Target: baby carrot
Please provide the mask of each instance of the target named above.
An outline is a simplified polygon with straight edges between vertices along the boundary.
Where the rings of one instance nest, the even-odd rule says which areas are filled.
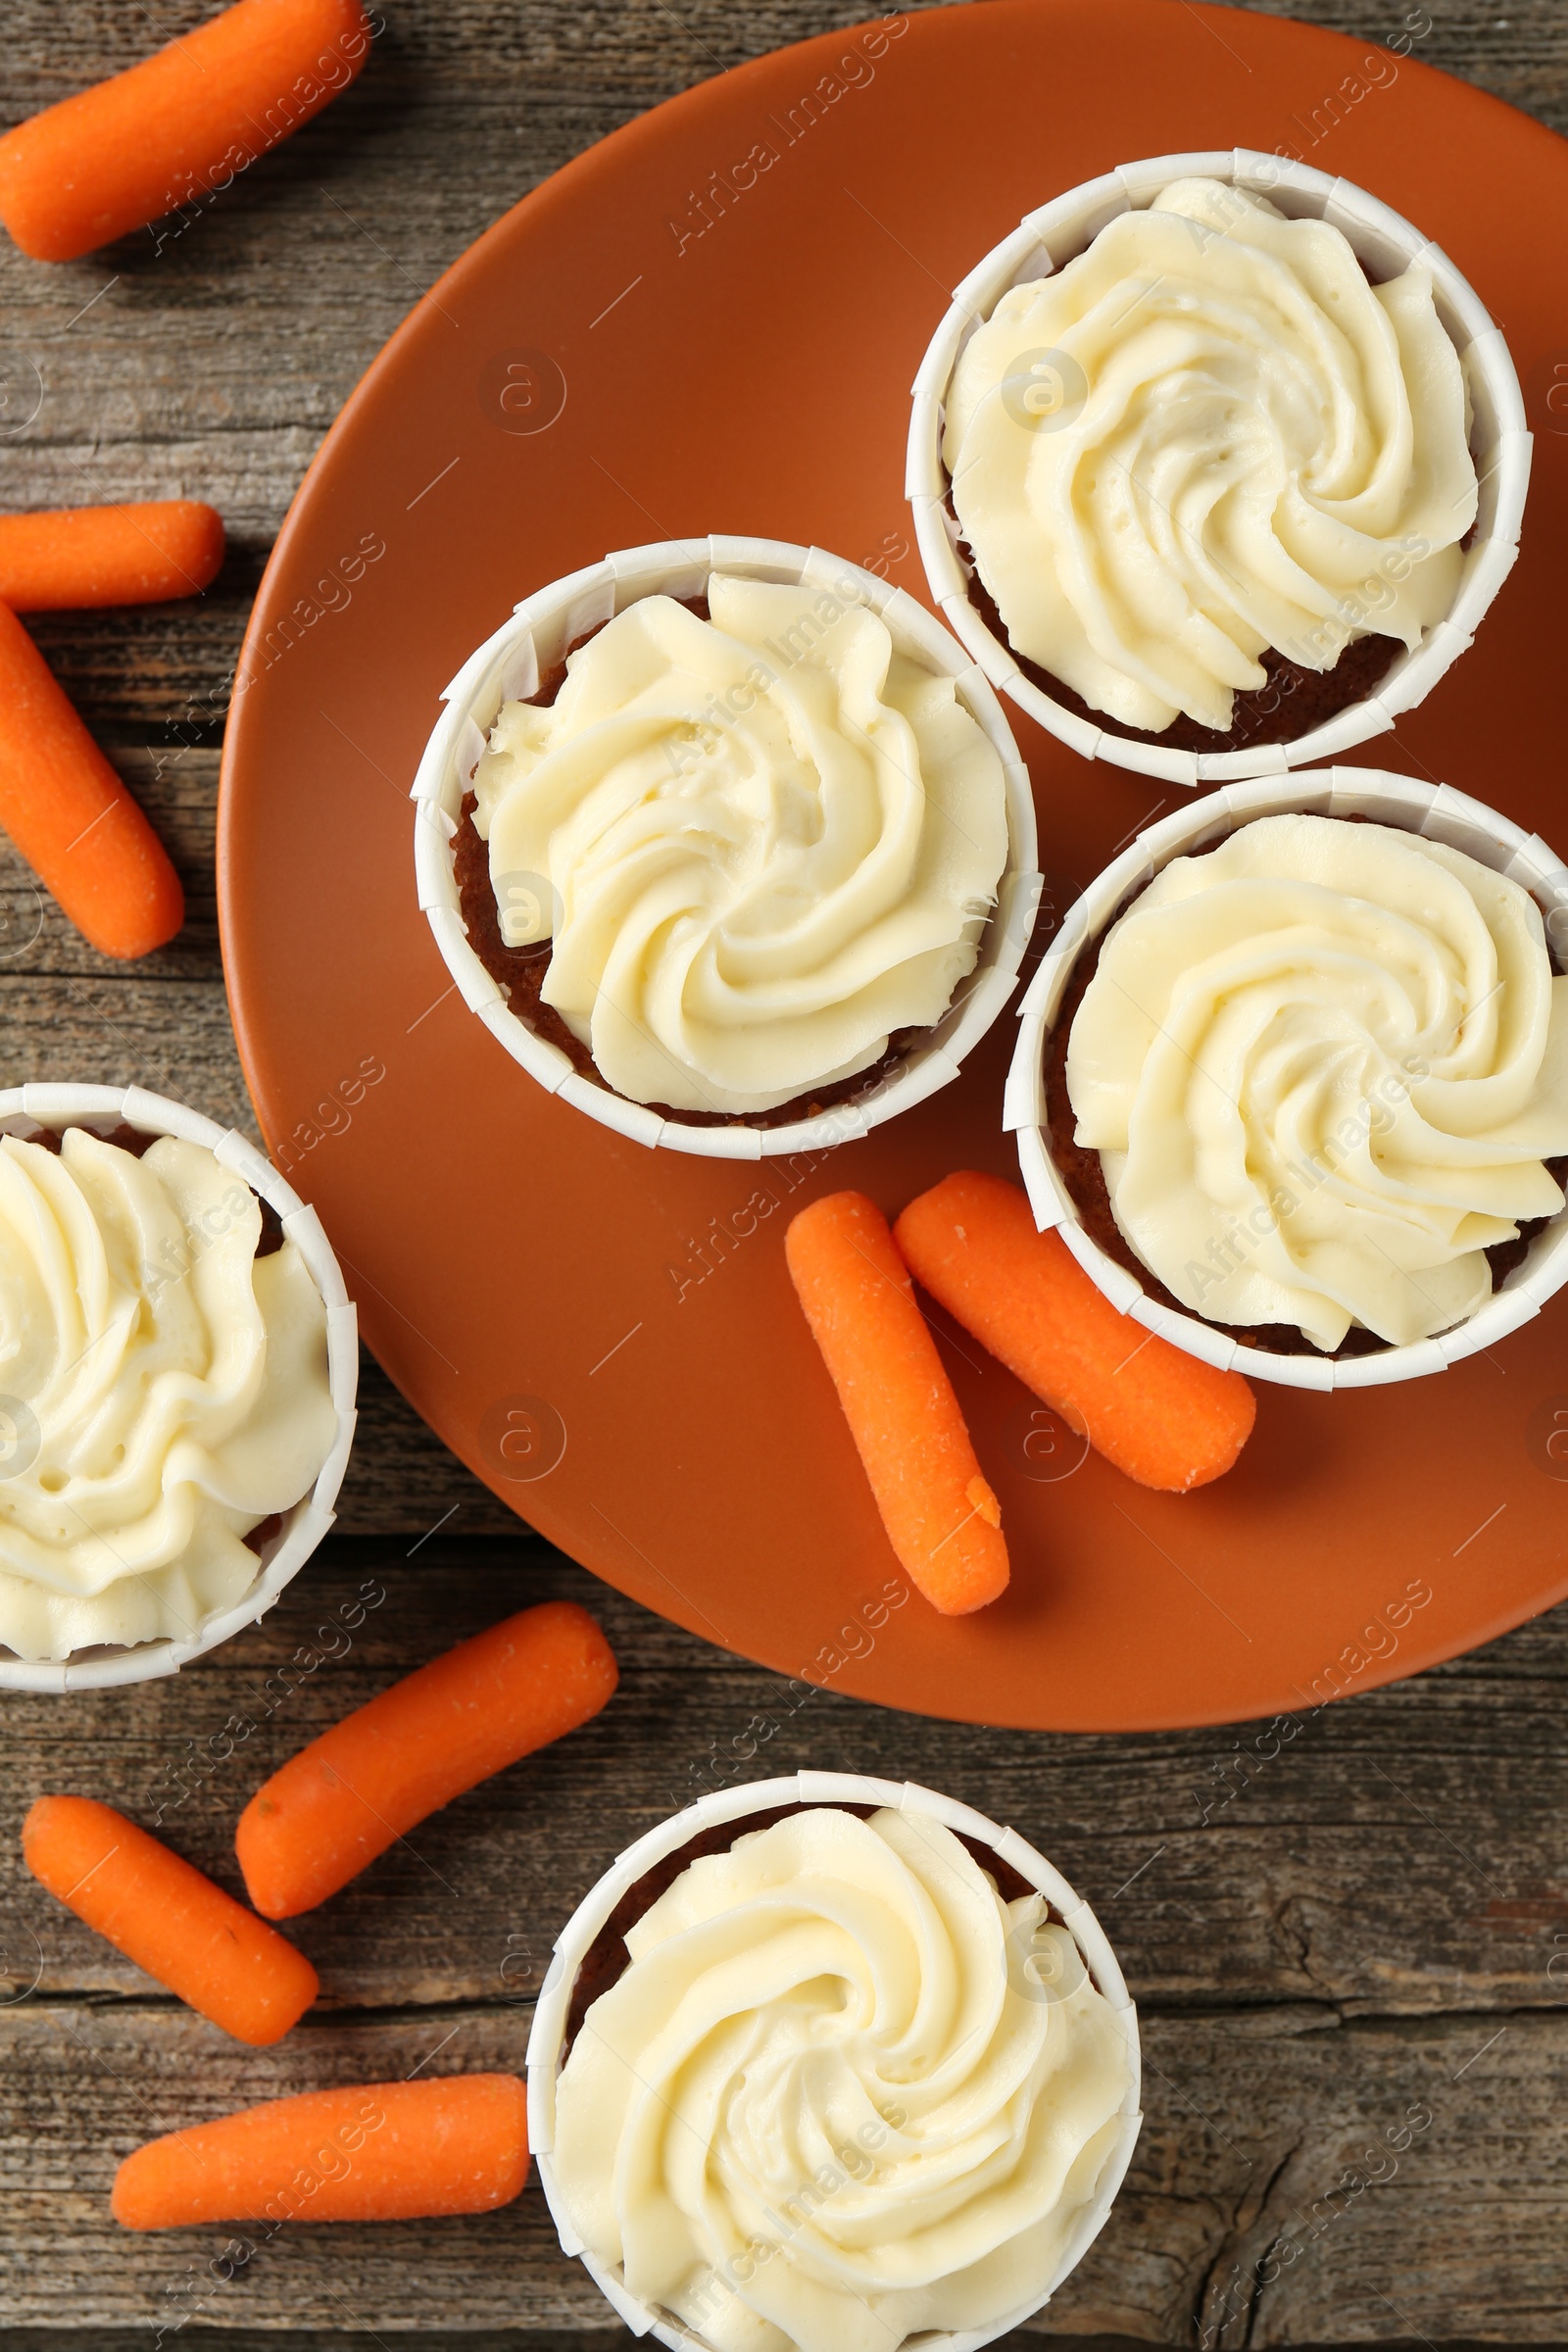
[[[71,96],[0,137],[0,218],[21,249],[39,261],[69,261],[133,231],[194,199],[211,198],[259,157],[312,118],[359,74],[371,34],[361,0],[240,0],[129,70]]]
[[[36,1799],[23,1824],[24,1854],[28,1868],[48,1890],[143,1970],[235,2038],[258,2047],[276,2042],[314,2002],[318,1988],[316,1969],[295,1947],[165,1845],[106,1804],[77,1796],[54,1795]]]
[[[0,825],[76,927],[101,952],[123,959],[141,956],[173,937],[184,918],[181,885],[151,825],[88,732],[15,613],[0,603]]]
[[[195,501],[175,500],[0,515],[0,598],[14,612],[144,604],[194,595],[209,585],[220,564],[224,547],[223,523],[213,508]]]
[[[603,1708],[617,1686],[617,1664],[598,1624],[574,1602],[551,1601],[520,1612],[431,1661],[336,1724],[288,1761],[250,1800],[237,1826],[236,1848],[252,1903],[268,1918],[291,1917],[322,1902],[426,1816],[512,1763],[582,1725]]]
[[[1120,1312],[1104,1298],[1054,1232],[1038,1232],[1027,1198],[1018,1187],[991,1175],[960,1171],[910,1202],[895,1224],[897,1241],[917,1280],[982,1345],[1128,1477],[1152,1488],[1181,1493],[1218,1478],[1233,1465],[1253,1426],[1256,1400],[1243,1377],[1186,1354]]]
[[[112,2194],[112,2214],[126,2229],[145,2230],[238,2221],[388,2221],[489,2211],[515,2198],[528,2171],[525,2088],[514,2075],[481,2074],[312,2091],[269,2102],[149,2141],[121,2163]]]
[[[920,1591],[945,1615],[966,1614],[996,1598],[1007,1585],[1009,1568],[998,1502],[980,1470],[956,1395],[913,1296],[909,1276],[881,1211],[863,1195],[850,1191],[822,1198],[799,1213],[786,1230],[786,1256],[792,1282],[835,1386],[895,1554]]]

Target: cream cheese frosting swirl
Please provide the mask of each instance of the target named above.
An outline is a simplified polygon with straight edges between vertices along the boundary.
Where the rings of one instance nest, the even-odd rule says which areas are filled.
[[[958,522],[1013,646],[1116,722],[1158,734],[1180,714],[1222,733],[1232,726],[1234,694],[1267,683],[1260,657],[1271,646],[1309,671],[1330,669],[1350,639],[1378,631],[1412,645],[1451,608],[1478,496],[1460,360],[1435,310],[1430,272],[1418,266],[1374,288],[1343,232],[1323,220],[1287,219],[1266,201],[1213,179],[1172,182],[1148,209],[1121,214],[1058,273],[1009,289],[961,353],[950,388],[943,449]]]
[[[327,1381],[324,1302],[293,1242],[257,1259],[262,1214],[255,1194],[203,1146],[160,1137],[141,1158],[82,1128],[67,1129],[59,1153],[9,1134],[0,1143],[0,1641],[25,1658],[61,1657],[83,1645],[189,1638],[205,1618],[241,1597],[260,1566],[243,1534],[306,1495],[332,1446],[338,1423]]]
[[[766,584],[715,572],[709,584],[710,620],[662,594],[633,603],[573,654],[554,705],[504,704],[475,773],[476,813],[508,946],[553,940],[542,995],[590,1050],[601,1076],[628,1100],[738,1115],[774,1107],[876,1062],[894,1032],[935,1024],[971,969],[1007,855],[1003,762],[953,685],[902,652],[886,622],[847,591]]]
[[[1493,1290],[1486,1250],[1517,1238],[1519,1221],[1555,1214],[1564,1195],[1544,1161],[1568,1152],[1568,979],[1552,975],[1541,910],[1522,886],[1442,842],[1378,824],[1285,813],[1248,823],[1210,852],[1168,863],[1106,935],[1070,1033],[1065,1075],[1080,1146],[1099,1151],[1117,1223],[1136,1253],[1183,1305],[1222,1325],[1294,1324],[1320,1348],[1333,1350],[1357,1324],[1391,1344],[1408,1344],[1446,1330],[1473,1313]]]
[[[884,1809],[867,1820],[825,1806],[789,1816],[690,1866],[628,1933],[629,1967],[590,2008],[559,2081],[554,2166],[573,2227],[601,2262],[621,2265],[631,2292],[677,2315],[724,2352],[884,2352],[918,2329],[982,2327],[1046,2295],[1115,2142],[1132,2073],[1125,2030],[1038,1894],[1006,1902],[956,1837],[929,1818]]]

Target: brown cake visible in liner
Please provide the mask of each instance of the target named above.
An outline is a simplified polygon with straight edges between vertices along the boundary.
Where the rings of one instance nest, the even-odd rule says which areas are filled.
[[[160,1138],[160,1134],[141,1130],[122,1121],[106,1132],[91,1126],[87,1121],[68,1119],[62,1128],[40,1127],[18,1138],[60,1155],[64,1132],[76,1126],[140,1159]],[[256,1259],[266,1256],[281,1249],[284,1237],[280,1215],[261,1195],[254,1195],[261,1212],[262,1229],[255,1252]]]
[[[59,1156],[65,1131],[77,1126],[140,1159],[160,1137],[122,1121],[106,1132],[91,1127],[83,1120],[67,1120],[63,1128],[40,1127],[19,1139],[35,1144]],[[254,1195],[261,1212],[262,1228],[254,1255],[259,1259],[281,1249],[284,1238],[281,1219],[274,1207],[260,1195]],[[259,1556],[267,1544],[279,1531],[283,1521],[275,1512],[242,1535],[241,1541]]]
[[[1135,729],[1092,707],[1070,687],[1016,649],[977,569],[969,544],[960,537],[957,552],[967,573],[966,596],[994,637],[1005,645],[1030,682],[1076,716],[1123,740],[1201,754],[1246,750],[1292,742],[1373,694],[1404,648],[1400,640],[1375,634],[1351,640],[1327,671],[1310,670],[1270,647],[1258,658],[1269,676],[1263,687],[1234,694],[1232,727],[1226,732],[1204,727],[1183,711],[1160,733]]]
[[[838,1810],[866,1820],[882,1807],[872,1802],[832,1800],[825,1805],[797,1802],[759,1811],[702,1831],[654,1865],[622,1896],[584,1956],[573,1985],[561,2053],[564,2063],[590,2006],[619,1979],[630,1963],[624,1937],[691,1864],[701,1858],[730,1850],[742,1837],[766,1830],[781,1820],[806,1811]],[[978,1864],[993,1878],[1004,1902],[1040,1891],[989,1845],[960,1833],[954,1833]],[[1061,1914],[1047,1901],[1047,1916],[1057,1925],[1066,1926]]]
[[[1097,939],[1085,947],[1076,959],[1047,1044],[1044,1072],[1050,1150],[1084,1228],[1101,1249],[1138,1281],[1147,1296],[1164,1306],[1204,1323],[1245,1347],[1275,1354],[1325,1356],[1334,1361],[1382,1352],[1391,1345],[1363,1326],[1352,1325],[1335,1350],[1321,1350],[1296,1326],[1280,1323],[1239,1327],[1216,1322],[1177,1300],[1136,1252],[1115,1221],[1099,1150],[1082,1148],[1075,1141],[1076,1118],[1067,1090],[1065,1070],[1073,1021],[1098,965],[1103,938],[1143,893],[1144,884],[1115,910]],[[1521,1221],[1515,1241],[1494,1245],[1486,1251],[1494,1293],[1526,1256],[1532,1241],[1549,1220],[1544,1217]],[[1568,1156],[1544,1163],[1560,1186],[1568,1180]],[[1380,822],[1356,813],[1338,821],[1357,823]],[[1219,843],[1189,855],[1205,856]]]
[[[610,1094],[614,1092],[600,1073],[589,1049],[540,994],[550,963],[550,941],[513,949],[504,940],[490,875],[488,848],[472,821],[477,797],[470,789],[462,801],[458,829],[451,846],[461,911],[471,946],[513,1011],[537,1036],[565,1053],[578,1074]],[[653,1102],[641,1106],[667,1120],[696,1127],[741,1127],[769,1130],[873,1095],[930,1032],[913,1026],[893,1032],[882,1055],[860,1072],[814,1089],[767,1110],[744,1113],[696,1111]],[[556,700],[567,674],[564,660],[544,672],[530,704],[549,708]],[[702,620],[710,618],[707,597],[677,600]],[[603,622],[573,641],[567,652],[574,652],[598,633]]]
[[[967,575],[965,593],[993,635],[1009,650],[1030,682],[1076,716],[1127,741],[1201,754],[1247,750],[1294,741],[1374,693],[1404,647],[1400,640],[1375,634],[1349,642],[1328,671],[1311,670],[1270,647],[1258,658],[1268,676],[1263,687],[1234,694],[1232,727],[1224,731],[1206,728],[1182,711],[1163,732],[1137,730],[1091,707],[1076,691],[1016,649],[974,563],[972,548],[960,534],[957,551]],[[950,483],[946,510],[959,530]],[[1369,284],[1376,284],[1360,256],[1355,257]]]
[[[1135,729],[1091,707],[1074,690],[1015,648],[975,564],[971,546],[960,534],[950,481],[945,507],[957,537],[957,552],[966,575],[966,595],[992,634],[1011,652],[1024,677],[1073,714],[1127,741],[1203,754],[1251,749],[1295,741],[1377,691],[1396,659],[1406,650],[1401,640],[1375,634],[1350,641],[1327,671],[1310,670],[1270,647],[1258,658],[1268,676],[1264,687],[1234,694],[1232,727],[1224,731],[1206,728],[1183,712],[1161,733]],[[1474,520],[1458,544],[1464,551],[1472,546],[1479,523]],[[1379,284],[1359,254],[1356,262],[1369,285]]]

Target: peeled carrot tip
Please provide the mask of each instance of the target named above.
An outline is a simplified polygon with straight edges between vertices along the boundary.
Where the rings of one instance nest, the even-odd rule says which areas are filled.
[[[0,825],[88,942],[109,956],[138,957],[174,936],[184,916],[179,879],[148,820],[88,732],[15,613],[0,601]]]
[[[224,526],[215,510],[200,501],[171,500],[0,514],[0,599],[18,612],[87,609],[161,602],[201,593],[217,573],[224,552]]]
[[[1000,1501],[983,1477],[977,1476],[970,1480],[966,1489],[967,1496],[977,1514],[993,1527],[1000,1529],[1002,1522]]]
[[[19,247],[37,260],[73,260],[192,202],[210,202],[242,171],[319,111],[362,68],[372,32],[360,0],[238,0],[136,65],[54,105],[0,137],[0,216]]]

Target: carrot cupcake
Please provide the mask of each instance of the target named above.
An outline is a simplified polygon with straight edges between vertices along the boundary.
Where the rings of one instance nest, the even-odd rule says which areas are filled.
[[[966,642],[991,641],[993,677],[1010,670],[1085,748],[1141,766],[1133,747],[1209,759],[1300,742],[1366,705],[1366,722],[1328,751],[1390,723],[1376,700],[1423,648],[1432,676],[1468,642],[1471,537],[1513,545],[1518,523],[1496,502],[1523,500],[1524,435],[1484,520],[1473,438],[1492,443],[1519,406],[1502,339],[1458,315],[1459,293],[1486,319],[1450,264],[1385,209],[1301,169],[1279,164],[1248,185],[1179,168],[1152,188],[1140,165],[1136,191],[1088,207],[1081,245],[1042,275],[1019,250],[1031,223],[975,277],[1005,280],[969,319],[943,380],[940,480],[949,530],[926,508],[921,546],[950,618],[955,564],[969,612]],[[930,432],[927,404],[917,402],[915,435]],[[1486,563],[1488,597],[1507,564]],[[1070,197],[1035,220],[1061,220]]]
[[[1135,1281],[1144,1317],[1180,1344],[1194,1345],[1194,1317],[1255,1358],[1304,1355],[1401,1371],[1434,1369],[1487,1337],[1467,1330],[1485,1312],[1495,1327],[1537,1310],[1532,1251],[1563,1210],[1568,1152],[1568,980],[1555,971],[1543,904],[1556,916],[1558,895],[1532,896],[1529,845],[1476,805],[1370,771],[1339,771],[1326,807],[1289,806],[1291,787],[1254,788],[1231,821],[1194,811],[1194,845],[1152,862],[1147,839],[1128,859],[1135,884],[1099,937],[1082,937],[1054,976],[1055,1004],[1045,1036],[1026,1018],[1041,1064],[1040,1143],[1073,1214],[1063,1233]]]
[[[190,1655],[214,1626],[254,1598],[256,1614],[278,1588],[262,1556],[289,1573],[329,1522],[329,1492],[315,1516],[301,1507],[334,1456],[334,1491],[352,1421],[333,1398],[345,1334],[329,1335],[328,1296],[342,1287],[317,1231],[286,1233],[275,1209],[203,1141],[122,1122],[103,1131],[67,1117],[0,1135],[0,1262],[8,1302],[0,1369],[0,1645],[37,1665],[114,1648],[154,1661],[172,1644]],[[199,1132],[210,1125],[169,1104],[175,1121]],[[281,1196],[312,1229],[316,1223],[274,1177]],[[159,1115],[156,1098],[143,1097],[144,1115]]]
[[[906,599],[836,563],[813,572],[800,550],[794,579],[742,560],[706,564],[697,578],[679,553],[639,594],[612,595],[586,623],[581,595],[549,612],[553,591],[521,610],[510,641],[533,649],[521,674],[481,681],[465,774],[421,771],[420,796],[460,787],[446,858],[465,939],[520,1034],[506,1041],[532,1067],[543,1046],[570,1075],[555,1088],[608,1122],[665,1144],[708,1130],[713,1150],[734,1130],[791,1132],[838,1104],[876,1104],[953,1074],[959,1054],[1004,1000],[1028,927],[1018,875],[1034,863],[1026,782],[994,701],[952,643]],[[949,1058],[909,1085],[935,1047]]]
[[[557,1948],[576,1972],[547,1988],[530,2047],[530,2132],[557,2222],[627,2317],[672,2343],[695,2340],[724,2352],[882,2352],[908,2340],[974,2345],[1026,2318],[1073,2266],[1104,2217],[1137,2131],[1137,2038],[1131,2006],[1092,1915],[1022,1841],[936,1796],[835,1774],[748,1788],[727,1825],[681,1817],[585,1949],[582,1913]],[[845,1802],[799,1802],[806,1784],[842,1786]]]

